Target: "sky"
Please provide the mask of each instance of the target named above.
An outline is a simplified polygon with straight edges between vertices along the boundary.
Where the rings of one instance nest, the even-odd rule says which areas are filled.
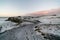
[[[32,13],[38,11],[48,10],[58,8],[60,7],[60,0],[0,0],[0,16],[20,16],[18,15],[22,16],[26,14]]]

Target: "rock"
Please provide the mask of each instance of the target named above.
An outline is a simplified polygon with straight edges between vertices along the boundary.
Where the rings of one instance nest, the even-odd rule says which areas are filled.
[[[54,16],[56,16],[56,14],[51,15]]]
[[[25,17],[17,16],[19,17],[10,17],[5,21],[11,21],[19,24],[23,22],[30,22],[35,24],[42,23],[38,20],[32,20],[28,19],[30,20],[23,19],[21,19]]]
[[[35,24],[42,23],[38,20],[27,20],[23,19],[24,22],[30,22]]]
[[[10,21],[20,24],[18,23],[22,23],[22,19],[21,19],[17,17],[10,17],[5,21]]]
[[[35,28],[38,28],[38,26],[35,26]]]
[[[0,34],[1,32],[2,26],[0,26]]]
[[[34,20],[33,22],[36,24],[38,23],[42,23],[38,20]]]
[[[44,38],[46,39],[53,40],[60,40],[60,36],[59,35],[49,34],[45,34]]]
[[[1,32],[2,27],[1,25],[0,30]]]

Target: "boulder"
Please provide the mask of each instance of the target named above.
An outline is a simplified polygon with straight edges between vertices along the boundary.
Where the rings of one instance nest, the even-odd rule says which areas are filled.
[[[5,21],[11,21],[17,23],[22,23],[22,19],[21,19],[17,17],[10,17]]]

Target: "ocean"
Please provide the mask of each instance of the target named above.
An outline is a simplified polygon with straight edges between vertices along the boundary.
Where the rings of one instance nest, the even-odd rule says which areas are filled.
[[[3,31],[9,30],[15,27],[14,25],[17,24],[10,21],[4,21],[8,19],[9,18],[6,18],[2,17],[1,19],[0,17],[0,33],[5,32]]]

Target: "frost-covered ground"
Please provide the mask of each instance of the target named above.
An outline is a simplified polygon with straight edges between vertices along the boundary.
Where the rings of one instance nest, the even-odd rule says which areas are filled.
[[[29,21],[23,21],[21,24],[18,25],[16,25],[17,23],[11,22],[11,21],[3,21],[6,20],[7,18],[4,19],[4,18],[0,18],[0,40],[60,40],[60,16],[42,16],[42,17],[27,17],[27,18],[25,18],[23,17],[22,19],[25,19]],[[32,21],[34,21],[34,20],[39,20],[40,21],[40,23],[34,24]],[[31,21],[31,22],[30,22]]]

